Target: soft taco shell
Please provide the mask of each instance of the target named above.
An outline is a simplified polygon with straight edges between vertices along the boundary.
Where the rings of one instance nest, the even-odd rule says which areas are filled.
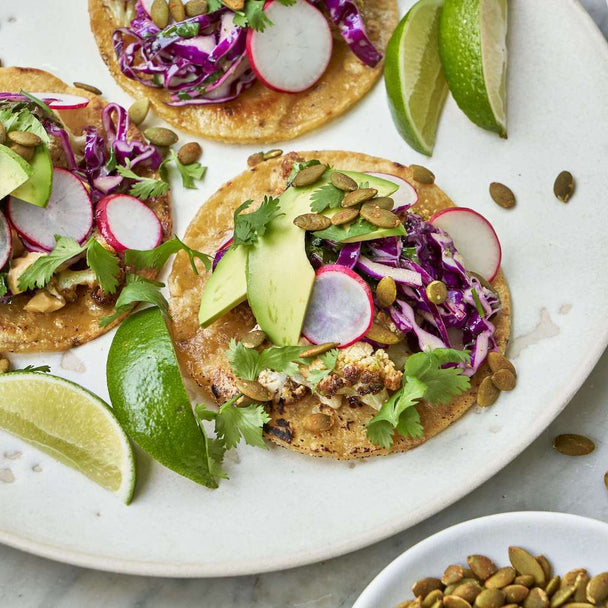
[[[79,286],[78,299],[53,313],[28,313],[23,307],[31,296],[18,294],[9,304],[0,304],[0,351],[21,352],[60,351],[83,344],[105,333],[124,319],[128,312],[106,328],[99,327],[99,319],[114,313],[114,304],[99,305],[91,296],[91,289]],[[0,92],[18,92],[21,88],[27,91],[69,93],[90,98],[89,106],[81,109],[62,111],[61,116],[75,134],[79,134],[86,125],[96,126],[102,133],[101,112],[106,103],[101,98],[81,89],[72,88],[50,73],[32,68],[9,67],[0,69]],[[171,235],[172,228],[170,195],[166,194],[155,199],[150,204],[150,208],[157,214],[162,226],[164,239]],[[142,136],[134,126],[129,127],[130,138],[143,140]],[[149,176],[155,176],[155,172],[149,172]],[[151,278],[155,275],[145,274]]]
[[[382,73],[382,61],[374,69],[363,65],[350,50],[339,34],[335,34],[332,58],[324,76],[310,89],[298,94],[277,93],[257,82],[234,101],[210,106],[194,106],[172,107],[165,104],[170,96],[165,90],[148,87],[124,76],[117,63],[112,42],[112,33],[118,26],[105,0],[89,0],[90,24],[102,57],[117,82],[134,98],[147,97],[156,113],[172,125],[201,136],[230,143],[266,143],[292,139],[322,125],[345,112],[367,93]],[[399,16],[396,0],[359,0],[358,4],[364,17],[368,35],[379,50],[384,52],[390,36],[397,24]]]
[[[460,417],[475,403],[478,384],[486,371],[482,368],[473,379],[471,390],[444,406],[431,406],[424,403],[417,406],[424,426],[424,439],[397,438],[390,450],[382,449],[367,440],[365,424],[377,413],[371,407],[343,405],[337,412],[324,405],[322,411],[334,417],[333,428],[321,434],[314,434],[304,429],[303,421],[319,403],[312,395],[290,406],[273,406],[269,411],[271,421],[266,430],[266,436],[277,444],[307,454],[347,459],[405,451],[414,448],[443,430]],[[180,362],[213,401],[231,381],[230,367],[224,353],[230,339],[240,340],[256,323],[247,303],[242,304],[203,330],[198,324],[198,312],[202,290],[208,275],[193,275],[187,257],[180,253],[175,260],[169,281],[171,300],[172,329]],[[219,189],[199,211],[187,230],[184,241],[190,246],[213,254],[231,233],[233,225],[232,213],[246,199],[260,200],[265,195],[276,195],[283,190],[294,155],[263,163],[237,176]],[[410,169],[398,163],[362,154],[338,151],[314,151],[299,154],[306,159],[316,158],[337,168],[363,172],[367,171],[382,172],[402,177],[416,187],[420,198],[412,210],[427,219],[436,211],[454,205],[444,192],[435,185],[416,184]],[[496,339],[501,351],[505,351],[510,333],[511,304],[508,287],[501,270],[493,283],[502,300],[502,311],[492,320],[496,327]]]

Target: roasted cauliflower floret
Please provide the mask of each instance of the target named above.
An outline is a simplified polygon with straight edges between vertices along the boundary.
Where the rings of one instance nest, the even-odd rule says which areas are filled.
[[[301,399],[308,394],[309,390],[307,386],[297,382],[285,374],[266,369],[261,372],[258,378],[258,382],[266,388],[272,393],[274,402],[289,405],[294,403]]]

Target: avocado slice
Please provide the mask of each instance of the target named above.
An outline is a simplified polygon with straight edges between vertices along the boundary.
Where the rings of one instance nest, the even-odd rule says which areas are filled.
[[[0,181],[0,200],[10,194],[17,188],[26,182],[31,176],[33,171],[30,165],[20,156],[6,146],[0,144],[0,175],[3,177]]]
[[[32,171],[31,177],[24,183],[12,191],[12,195],[19,199],[40,207],[46,207],[51,194],[53,177],[53,168],[50,153],[47,145],[43,143],[36,147],[34,155],[30,163]]]

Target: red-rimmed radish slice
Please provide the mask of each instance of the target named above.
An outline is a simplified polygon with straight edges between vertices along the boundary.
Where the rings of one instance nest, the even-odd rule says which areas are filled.
[[[370,288],[364,280],[349,268],[339,265],[325,265],[317,271],[303,326],[302,333],[313,344],[336,342],[341,348],[351,345],[363,337],[369,329],[373,321],[374,307]]]
[[[370,175],[390,181],[399,186],[399,189],[389,196],[394,200],[395,205],[392,211],[397,213],[405,211],[415,204],[419,198],[416,190],[410,183],[403,179],[394,175],[378,172],[365,172]]]
[[[323,14],[305,0],[296,0],[293,5],[287,6],[280,2],[272,0],[265,5],[264,12],[273,24],[262,32],[250,28],[247,34],[247,55],[250,63],[259,80],[267,87],[280,92],[295,93],[303,91],[311,87],[321,78],[327,67],[332,55],[333,41],[329,25]]]
[[[7,206],[7,213],[10,221],[20,235],[33,245],[48,251],[52,250],[55,245],[55,235],[70,237],[81,243],[88,237],[93,224],[93,207],[88,193],[82,182],[69,171],[59,168],[54,168],[51,194],[45,209],[23,201],[14,197],[10,197]]]
[[[48,107],[54,110],[61,110],[78,109],[86,107],[90,103],[90,99],[80,96],[65,93],[47,92],[33,92],[32,95],[44,101]]]
[[[2,211],[0,211],[0,269],[4,268],[10,257],[12,249],[12,239],[10,227]]]
[[[429,220],[433,225],[442,229],[453,239],[456,248],[463,257],[466,269],[476,272],[489,281],[493,280],[499,270],[501,261],[501,247],[497,234],[488,220],[472,209],[461,207],[455,207],[442,210],[433,215]]]
[[[124,194],[117,194],[107,196],[100,200],[97,206],[96,215],[97,226],[108,243],[117,251],[123,251],[127,249],[147,250],[152,249],[159,245],[162,240],[162,226],[156,214],[143,202],[132,196]]]
[[[48,253],[48,250],[39,247],[28,241],[22,236],[20,235],[21,240],[24,246],[27,250],[31,252],[44,253]]]

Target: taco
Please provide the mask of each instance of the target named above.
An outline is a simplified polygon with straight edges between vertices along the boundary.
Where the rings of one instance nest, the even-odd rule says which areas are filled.
[[[176,127],[209,138],[232,143],[262,143],[291,139],[318,127],[345,112],[366,94],[382,73],[382,54],[398,21],[396,0],[324,0],[265,3],[253,0],[221,3],[217,0],[206,2],[209,12],[186,19],[181,1],[169,3],[180,21],[175,21],[170,12],[166,27],[159,28],[150,17],[152,2],[148,0],[89,0],[91,28],[103,58],[117,82],[134,97],[147,97],[158,115]],[[280,73],[273,82],[253,61],[250,39],[257,34],[265,36],[265,42],[276,40],[279,48],[268,50],[272,70],[277,66],[275,56],[281,57]],[[304,37],[310,42],[286,57],[282,50],[287,42]],[[299,27],[298,37],[290,31]]]
[[[116,300],[125,282],[124,265],[120,253],[128,248],[151,249],[169,236],[172,228],[170,198],[166,192],[146,200],[127,195],[130,187],[140,179],[154,178],[161,161],[158,151],[144,140],[137,128],[129,124],[127,112],[116,104],[108,104],[99,97],[70,87],[51,74],[37,69],[11,67],[0,69],[0,169],[3,177],[0,187],[0,351],[21,352],[62,350],[85,343],[106,332],[127,314],[118,315],[102,327],[100,321],[114,313]],[[115,213],[118,200],[156,232],[152,235],[133,231],[128,222],[116,228],[124,219],[124,212]],[[132,172],[131,178],[120,173],[121,168]],[[150,280],[155,273],[147,271],[144,275]]]
[[[391,161],[352,152],[316,151],[289,155],[263,163],[235,177],[216,192],[199,211],[184,235],[187,245],[216,253],[213,274],[196,276],[190,272],[186,256],[178,254],[170,276],[172,331],[180,362],[212,402],[222,403],[238,395],[265,402],[269,419],[264,435],[277,444],[307,454],[345,459],[410,450],[437,434],[463,415],[476,401],[478,385],[487,374],[487,353],[505,351],[510,333],[511,305],[506,279],[497,267],[490,280],[466,270],[450,236],[427,221],[439,211],[455,205],[436,184],[415,182],[410,168]],[[422,357],[462,387],[430,402],[413,395],[403,426],[386,428],[379,438],[370,433],[370,420],[378,424],[403,393],[409,367],[418,366]],[[351,224],[328,223],[317,216],[331,216],[350,208]],[[234,372],[237,357],[241,368],[258,364],[269,368],[238,378]],[[265,200],[250,220],[244,199]],[[299,185],[297,176],[308,172],[307,186]],[[279,365],[274,355],[287,355],[289,362]],[[376,210],[395,204],[389,215]],[[360,290],[370,295],[370,304],[361,299]],[[289,353],[290,344],[305,349]],[[438,301],[432,290],[442,286]],[[321,289],[320,277],[331,277]],[[343,207],[358,199],[359,205]]]

